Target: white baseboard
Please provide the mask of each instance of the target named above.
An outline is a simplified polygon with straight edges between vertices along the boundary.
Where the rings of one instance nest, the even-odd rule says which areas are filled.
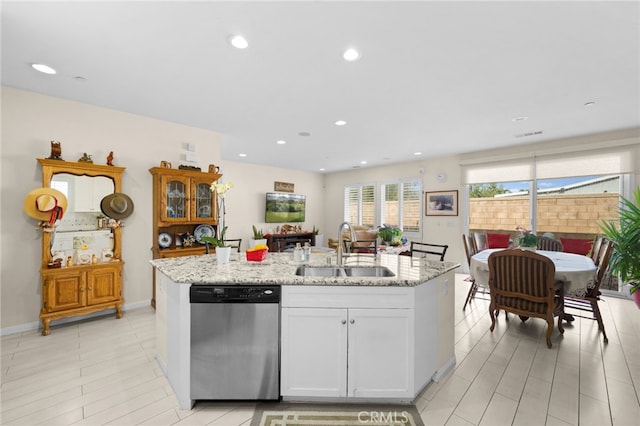
[[[433,382],[438,383],[444,377],[453,369],[456,364],[456,358],[454,354],[440,369],[441,370],[436,371],[432,377]]]
[[[37,330],[42,327],[40,321],[33,322],[4,328],[0,328],[0,336],[4,336],[23,332]],[[51,325],[58,325],[89,318],[111,315],[115,313],[115,309],[106,309],[103,311],[97,312],[85,315],[59,319],[51,322]],[[126,303],[122,306],[124,312],[135,309],[150,306],[150,299],[137,302],[130,303]]]

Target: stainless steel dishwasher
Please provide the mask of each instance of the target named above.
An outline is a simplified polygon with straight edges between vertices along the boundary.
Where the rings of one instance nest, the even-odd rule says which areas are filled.
[[[201,285],[193,284],[190,290],[191,316],[191,354],[190,389],[191,399],[250,400],[279,400],[279,316],[280,286],[217,285],[213,284]]]

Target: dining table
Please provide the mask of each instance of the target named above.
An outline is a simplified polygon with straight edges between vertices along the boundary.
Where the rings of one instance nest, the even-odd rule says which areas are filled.
[[[594,288],[597,268],[591,258],[587,256],[569,253],[554,251],[537,250],[535,252],[551,259],[555,266],[555,278],[556,282],[562,282],[564,287],[564,296],[569,296],[584,297],[589,288]],[[479,252],[471,257],[470,268],[470,274],[474,279],[477,285],[488,288],[489,276],[489,272],[488,259],[491,254],[497,251],[506,250],[505,249],[486,249]]]

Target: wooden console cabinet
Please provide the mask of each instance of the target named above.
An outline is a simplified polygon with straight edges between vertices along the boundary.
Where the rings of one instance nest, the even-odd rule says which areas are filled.
[[[196,242],[190,247],[176,244],[178,237],[188,232],[193,235],[196,228],[200,225],[209,225],[216,228],[218,215],[217,194],[209,189],[211,184],[222,178],[221,174],[161,167],[149,168],[153,181],[152,259],[205,254],[205,246]],[[171,244],[167,247],[160,247],[159,238],[164,232],[171,237]],[[151,306],[155,308],[156,292],[155,283],[155,267],[152,285],[152,295]]]
[[[311,231],[306,233],[298,233],[276,234],[269,234],[265,235],[270,252],[280,252],[291,246],[295,246],[295,244],[299,242],[303,247],[305,242],[309,242],[311,246],[315,246],[315,234]]]
[[[52,258],[51,250],[53,234],[49,232],[43,232],[42,245],[42,260],[40,270],[42,290],[42,304],[39,317],[43,325],[42,335],[50,335],[50,322],[55,319],[83,315],[108,309],[115,309],[117,319],[123,316],[122,307],[124,300],[122,293],[123,286],[122,273],[124,263],[121,258],[121,227],[112,229],[113,239],[113,256],[111,261],[69,266],[64,265],[59,268],[49,268]],[[100,165],[90,163],[43,159],[38,159],[42,169],[43,179],[43,187],[51,187],[51,181],[57,175],[69,174],[75,176],[104,177],[112,180],[114,192],[121,192],[123,167]],[[78,187],[72,199],[84,198],[84,194]],[[91,205],[91,211],[99,211],[99,200],[94,200],[95,205]],[[70,203],[65,216],[72,215],[75,207]],[[74,212],[86,212],[85,208]]]

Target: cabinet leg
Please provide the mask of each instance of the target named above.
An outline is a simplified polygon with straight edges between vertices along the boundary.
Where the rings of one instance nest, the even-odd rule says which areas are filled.
[[[122,318],[123,314],[122,310],[122,306],[121,304],[117,304],[116,307],[116,318],[118,319]]]
[[[50,319],[42,319],[43,328],[42,335],[45,336],[49,335],[50,333]]]

